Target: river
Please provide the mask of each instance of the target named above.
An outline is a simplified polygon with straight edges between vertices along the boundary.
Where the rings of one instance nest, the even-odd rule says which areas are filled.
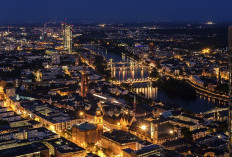
[[[160,100],[158,101],[165,102],[175,104],[189,111],[191,111],[197,113],[204,112],[209,110],[219,105],[219,104],[214,101],[211,100],[206,97],[200,96],[198,95],[196,99],[192,100],[190,100],[178,97],[171,96],[169,95],[165,92],[156,87],[156,88],[151,87],[148,83],[142,83],[138,84],[133,85],[137,94],[142,93],[148,98],[151,98],[155,100]],[[137,79],[146,78],[149,76],[149,72],[147,69],[143,68],[118,68],[112,72],[112,75],[118,80],[123,81],[129,79]],[[113,59],[113,62],[122,62],[120,61],[126,62],[130,60],[129,58],[119,53],[116,53],[104,51],[99,51],[98,53],[108,59],[108,60]],[[118,67],[123,67],[120,65],[115,65]]]

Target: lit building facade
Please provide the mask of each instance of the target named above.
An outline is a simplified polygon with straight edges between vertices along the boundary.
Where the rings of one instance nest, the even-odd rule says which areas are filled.
[[[107,132],[103,133],[102,137],[101,138],[101,146],[104,148],[111,150],[114,155],[123,155],[123,149],[129,148],[133,150],[137,150],[138,143],[137,145],[137,143],[140,139],[135,136],[132,134],[131,133],[120,130],[114,130],[111,132]]]
[[[88,92],[88,75],[87,77],[86,72],[84,72],[81,77],[81,90],[80,94],[82,97],[86,97],[86,95]]]
[[[89,145],[87,144],[97,143],[98,139],[98,132],[97,125],[90,123],[87,122],[83,123],[79,125],[73,125],[72,131],[72,135],[73,141],[75,141],[79,146],[83,147],[87,147]]]
[[[64,49],[68,51],[68,53],[72,53],[72,25],[64,24],[62,24],[63,34],[64,45]]]

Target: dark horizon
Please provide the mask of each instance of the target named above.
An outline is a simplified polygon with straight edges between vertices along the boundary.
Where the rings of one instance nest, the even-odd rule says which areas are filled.
[[[232,9],[232,0],[224,0],[223,3],[216,0],[197,0],[193,1],[179,0],[132,0],[124,0],[112,1],[102,0],[98,1],[94,0],[66,0],[68,1],[54,0],[47,1],[45,0],[41,0],[37,2],[26,0],[17,1],[19,0],[12,0],[0,2],[1,7],[0,14],[1,14],[0,23],[39,23],[54,20],[63,21],[70,18],[72,22],[88,21],[97,22],[104,22],[108,23],[115,22],[153,22],[158,21],[181,22],[189,22],[187,21],[202,22],[210,21],[217,22],[232,22],[232,14],[230,13]]]

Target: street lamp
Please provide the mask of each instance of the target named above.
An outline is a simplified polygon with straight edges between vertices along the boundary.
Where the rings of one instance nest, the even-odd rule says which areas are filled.
[[[172,134],[174,133],[173,130],[170,130],[169,133]]]
[[[146,125],[142,125],[140,128],[144,131],[148,128],[147,127]]]
[[[82,112],[80,112],[79,115],[82,116],[85,114]]]

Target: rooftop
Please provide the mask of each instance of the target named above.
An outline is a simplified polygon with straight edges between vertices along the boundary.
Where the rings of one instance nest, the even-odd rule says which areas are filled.
[[[66,153],[73,152],[84,151],[85,149],[81,147],[80,147],[72,142],[69,141],[62,137],[60,138],[54,139],[47,141],[53,145],[60,153],[64,154]]]
[[[167,150],[163,148],[159,145],[150,145],[145,147],[144,147],[139,150],[135,151],[131,150],[133,149],[128,148],[123,150],[123,151],[128,153],[129,154],[135,154],[137,156],[143,156],[145,155],[151,157],[177,157],[181,156],[177,153],[176,152]]]
[[[97,126],[91,123],[86,122],[84,123],[83,123],[79,125],[75,125],[73,126],[77,128],[81,131],[84,131],[93,130],[97,128]]]
[[[140,139],[136,136],[135,136],[132,134],[131,133],[120,130],[114,130],[111,132],[107,132],[103,133],[103,135],[102,136],[112,140],[121,144],[122,144],[133,142],[137,142],[142,140]]]
[[[39,143],[35,143],[21,146],[7,149],[1,150],[0,151],[0,156],[5,156],[9,157],[14,156],[19,156],[28,154],[38,152],[43,151],[48,149],[45,145],[40,142]]]

